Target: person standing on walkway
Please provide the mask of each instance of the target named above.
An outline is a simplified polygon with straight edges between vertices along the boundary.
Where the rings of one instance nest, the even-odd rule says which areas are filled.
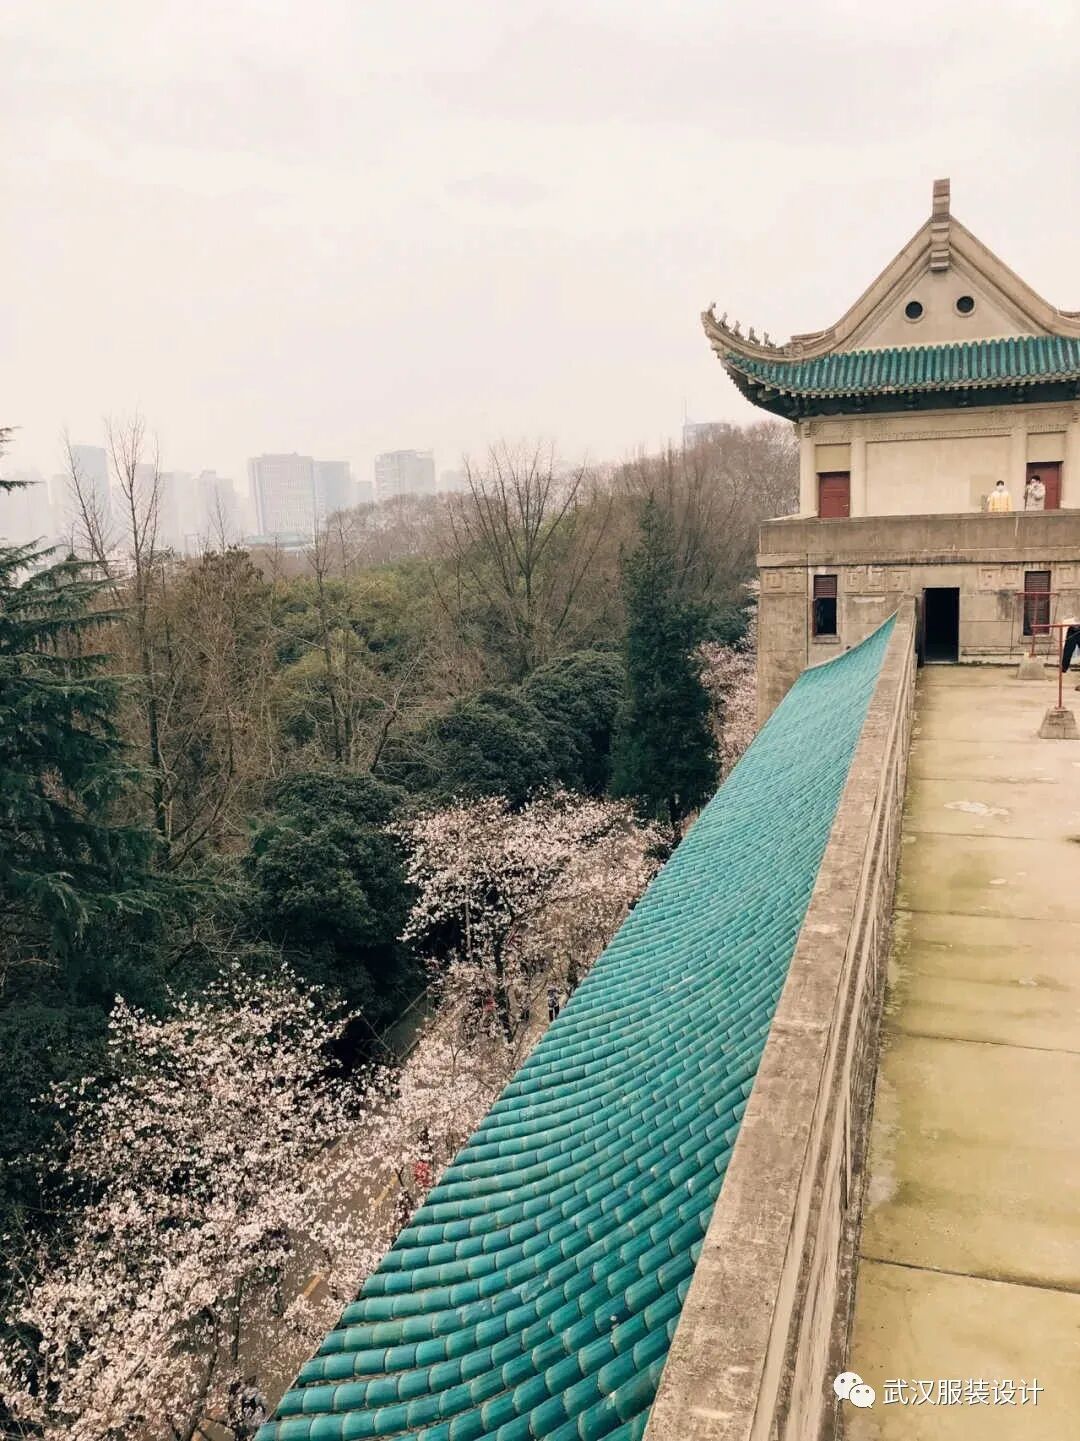
[[[1039,475],[1035,474],[1029,480],[1025,490],[1024,502],[1026,510],[1045,510],[1045,487]]]
[[[1067,673],[1070,669],[1073,656],[1080,641],[1080,618],[1074,617],[1067,617],[1062,623],[1065,627],[1063,634],[1063,644],[1061,660],[1061,671]],[[1080,684],[1075,688],[1080,690]]]
[[[547,993],[549,1023],[556,1019],[560,1011],[560,999],[558,990],[554,986],[550,986]]]
[[[989,495],[987,503],[987,510],[992,513],[1010,512],[1012,508],[1012,497],[1005,485],[1004,481],[999,479]]]

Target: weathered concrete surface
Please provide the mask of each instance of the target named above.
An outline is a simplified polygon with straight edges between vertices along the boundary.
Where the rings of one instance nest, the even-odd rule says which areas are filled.
[[[878,1348],[888,1359],[888,1376],[919,1380],[942,1379],[1036,1378],[1044,1388],[1035,1405],[882,1405],[880,1398],[872,1410],[848,1411],[844,1441],[1021,1441],[1072,1441],[1076,1434],[1077,1363],[1075,1350],[1080,1304],[1076,1295],[863,1261],[859,1278],[874,1305],[860,1309],[859,1319],[863,1348]]]
[[[1035,736],[1053,684],[1022,683],[999,671],[932,668],[922,671],[911,754],[895,925],[862,1230],[855,1320],[847,1361],[879,1391],[874,1410],[844,1409],[847,1441],[936,1438],[1023,1441],[1080,1436],[1080,916],[1080,761],[1075,748]],[[1045,1387],[1036,1405],[883,1405],[884,1382],[895,1379],[1037,1380]]]

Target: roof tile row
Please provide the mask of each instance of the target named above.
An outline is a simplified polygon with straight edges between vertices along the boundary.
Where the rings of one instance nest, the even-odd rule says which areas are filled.
[[[724,355],[724,364],[737,375],[785,394],[809,396],[840,396],[1019,385],[1080,378],[1080,338],[1037,336],[966,342],[962,343],[837,352],[809,360],[769,360],[749,358],[732,353]]]

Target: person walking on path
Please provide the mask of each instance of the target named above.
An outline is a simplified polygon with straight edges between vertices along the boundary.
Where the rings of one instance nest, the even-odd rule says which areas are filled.
[[[269,1416],[267,1405],[256,1384],[256,1378],[252,1376],[244,1382],[237,1380],[232,1383],[229,1393],[228,1424],[233,1433],[234,1441],[250,1441]]]
[[[434,1179],[433,1150],[428,1127],[424,1126],[421,1130],[419,1139],[418,1156],[413,1167],[413,1176],[414,1182],[421,1197],[425,1196],[427,1192],[431,1188]]]
[[[1080,618],[1074,617],[1068,617],[1062,622],[1065,627],[1063,634],[1063,646],[1061,660],[1061,670],[1065,673],[1069,672],[1073,656],[1080,641]],[[1080,685],[1076,685],[1076,689],[1080,690]]]
[[[992,513],[1010,512],[1012,508],[1012,497],[1005,485],[1004,481],[999,479],[989,495],[987,503],[987,510]]]

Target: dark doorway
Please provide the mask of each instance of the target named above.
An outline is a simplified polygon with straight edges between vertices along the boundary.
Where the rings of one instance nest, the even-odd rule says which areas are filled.
[[[926,663],[958,662],[959,649],[959,588],[926,588],[923,594],[923,655]]]

